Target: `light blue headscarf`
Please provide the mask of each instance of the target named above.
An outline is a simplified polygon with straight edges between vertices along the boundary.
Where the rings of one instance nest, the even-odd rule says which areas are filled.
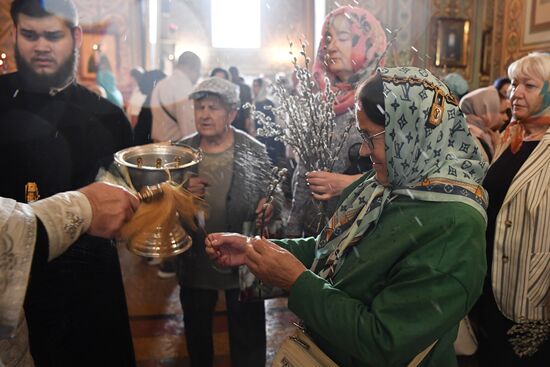
[[[107,97],[106,98],[114,104],[123,109],[123,98],[121,92],[117,89],[114,75],[109,71],[98,71],[97,76],[97,82],[99,86],[103,87],[106,92]]]
[[[459,202],[472,206],[486,219],[487,195],[481,186],[487,167],[469,131],[463,114],[458,107],[457,102],[445,85],[427,70],[414,67],[384,68],[377,70],[383,79],[385,112],[385,140],[386,156],[390,186],[382,186],[372,177],[359,184],[343,202],[320,235],[316,251],[316,266],[319,261],[328,257],[320,275],[330,277],[339,269],[339,256],[348,246],[356,244],[378,220],[386,204],[395,196],[403,195],[415,200],[439,202]]]

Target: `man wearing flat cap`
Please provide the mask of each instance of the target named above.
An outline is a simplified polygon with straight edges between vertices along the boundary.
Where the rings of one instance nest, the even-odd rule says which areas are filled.
[[[245,133],[230,126],[237,113],[239,98],[236,85],[226,80],[216,77],[203,80],[188,97],[194,101],[195,126],[198,132],[180,142],[203,150],[204,158],[195,168],[195,176],[189,179],[188,190],[203,197],[210,207],[204,230],[193,234],[193,247],[179,258],[178,277],[181,288],[180,298],[184,312],[185,332],[191,367],[207,367],[213,365],[212,321],[219,290],[225,290],[229,331],[231,366],[265,366],[265,315],[263,302],[239,302],[239,277],[237,268],[218,268],[206,256],[204,245],[205,233],[225,231],[242,233],[245,226],[254,222],[263,205],[266,188],[269,182],[270,162],[264,145]]]

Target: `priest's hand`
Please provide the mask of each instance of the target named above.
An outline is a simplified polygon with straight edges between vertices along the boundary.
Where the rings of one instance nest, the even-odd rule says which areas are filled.
[[[92,217],[91,224],[87,232],[91,235],[106,238],[111,238],[115,237],[122,226],[125,223],[133,216],[139,205],[139,201],[136,196],[132,194],[123,187],[101,182],[97,182],[84,187],[78,190],[86,196],[92,208]]]

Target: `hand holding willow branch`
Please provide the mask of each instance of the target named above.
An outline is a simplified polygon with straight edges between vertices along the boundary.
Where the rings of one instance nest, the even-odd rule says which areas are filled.
[[[272,173],[273,178],[269,184],[267,190],[266,198],[262,206],[261,212],[259,214],[257,224],[259,234],[264,237],[267,237],[268,233],[267,228],[268,219],[267,221],[267,214],[268,210],[272,204],[275,194],[282,183],[286,178],[287,172],[288,172],[286,168],[282,168],[274,167]]]
[[[308,69],[310,65],[310,60],[306,55],[306,46],[302,44],[300,53],[304,60],[304,66],[300,65],[296,57],[292,60],[298,81],[298,95],[292,95],[286,88],[283,82],[277,81],[273,86],[274,93],[281,105],[271,108],[278,121],[274,121],[263,113],[255,110],[253,105],[248,105],[251,109],[252,117],[258,121],[261,126],[257,131],[259,136],[273,137],[291,147],[309,172],[318,170],[331,171],[341,149],[349,133],[354,120],[350,121],[342,137],[335,136],[336,123],[335,119],[336,115],[333,109],[336,93],[332,90],[329,79],[325,77],[325,88],[320,90],[311,73]]]

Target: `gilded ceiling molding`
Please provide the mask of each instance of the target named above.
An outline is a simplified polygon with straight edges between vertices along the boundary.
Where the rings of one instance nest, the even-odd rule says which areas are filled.
[[[501,63],[503,52],[502,53],[504,35],[505,19],[505,15],[506,1],[497,1],[494,10],[493,22],[492,43],[493,47],[492,48],[491,75],[493,79],[502,76],[506,75],[506,71],[502,69]]]
[[[4,73],[12,72],[16,71],[15,61],[14,57],[13,40],[13,28],[9,11],[11,2],[0,2],[0,51],[6,53],[6,58],[2,61],[6,63],[0,67],[0,75]]]
[[[532,51],[541,50],[548,50],[550,47],[550,40],[540,43],[524,44],[523,36],[526,27],[525,23],[527,7],[527,1],[515,0],[506,0],[505,12],[504,12],[502,44],[500,46],[501,53],[500,58],[495,62],[498,62],[498,69],[503,76],[506,72],[509,64]],[[494,23],[499,22],[498,16]]]
[[[507,6],[505,20],[504,33],[503,56],[501,60],[501,69],[506,70],[507,66],[516,59],[517,52],[520,46],[519,42],[520,42],[519,36],[520,32],[520,22],[522,11],[522,6],[520,0],[507,0]]]

